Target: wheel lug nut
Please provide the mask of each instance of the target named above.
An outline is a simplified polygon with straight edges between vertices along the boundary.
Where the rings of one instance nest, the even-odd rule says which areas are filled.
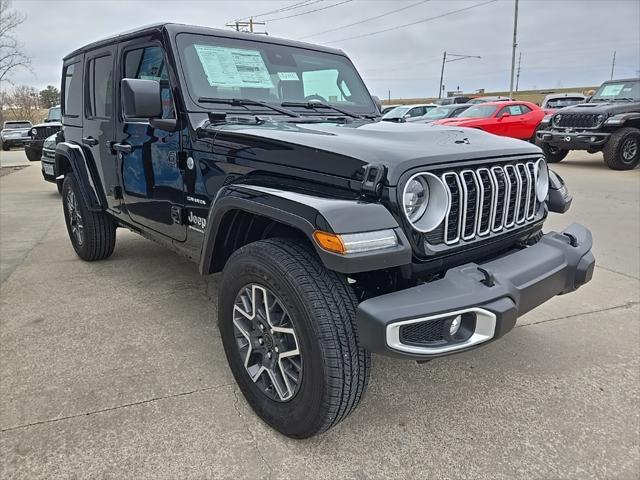
[[[259,326],[260,330],[264,330],[265,326],[264,328],[264,325],[260,324]]]
[[[275,352],[278,353],[279,351],[279,349],[276,345],[275,350]]]
[[[258,342],[261,346],[264,342],[262,338],[259,338],[258,341]]]
[[[267,356],[269,357],[267,358],[272,358],[272,353],[270,352],[268,352]]]

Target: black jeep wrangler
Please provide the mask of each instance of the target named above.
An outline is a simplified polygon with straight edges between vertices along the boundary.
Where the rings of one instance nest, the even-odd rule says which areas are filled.
[[[29,132],[30,138],[25,145],[25,153],[29,161],[40,161],[43,153],[43,145],[46,139],[52,135],[60,131],[61,127],[61,106],[56,106],[49,109],[47,116],[42,124],[33,125]]]
[[[538,147],[527,143],[474,130],[381,122],[379,108],[348,57],[339,50],[272,38],[184,25],[162,24],[115,36],[78,49],[64,59],[62,79],[64,140],[56,146],[54,174],[64,179],[62,196],[66,223],[73,248],[83,260],[107,259],[114,250],[117,226],[127,228],[156,241],[196,262],[202,275],[222,272],[219,290],[218,323],[229,365],[242,392],[259,417],[287,436],[302,438],[322,432],[345,418],[362,399],[369,377],[371,352],[421,361],[474,348],[499,338],[512,329],[518,317],[556,295],[572,292],[591,279],[595,265],[590,231],[575,223],[562,232],[541,233],[548,211],[565,212],[571,199],[561,179],[549,170]]]
[[[567,107],[543,119],[536,133],[536,142],[542,149],[548,162],[561,162],[571,150],[586,150],[590,153],[603,152],[604,160],[609,168],[617,170],[627,170],[635,168],[640,162],[640,78],[615,80],[604,82],[595,94],[590,98],[588,102]]]

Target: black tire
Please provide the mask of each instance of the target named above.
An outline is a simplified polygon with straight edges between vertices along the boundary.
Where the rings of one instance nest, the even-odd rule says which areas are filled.
[[[544,151],[545,158],[548,163],[558,163],[562,161],[568,154],[570,150],[559,149],[561,148],[552,146],[547,143],[543,142],[537,142],[538,146]]]
[[[26,147],[25,149],[25,153],[29,161],[40,161],[41,159],[41,152],[37,150],[36,150]]]
[[[10,149],[11,148],[7,145],[3,143],[2,146],[2,150],[5,151],[9,151]]]
[[[113,252],[115,246],[116,232],[116,223],[104,212],[92,212],[87,209],[73,173],[69,173],[65,177],[62,187],[62,198],[65,221],[72,245],[78,256],[87,261],[94,261],[108,258]],[[79,222],[81,228],[74,231],[74,224],[77,228]],[[75,202],[75,208],[70,208],[71,202]],[[75,214],[79,214],[79,219]]]
[[[359,346],[355,322],[356,298],[345,277],[326,269],[312,250],[302,243],[286,239],[270,239],[255,242],[245,246],[234,253],[225,266],[220,284],[218,308],[218,324],[229,365],[240,388],[248,402],[260,418],[283,434],[293,438],[306,438],[325,431],[338,423],[351,413],[364,395],[368,381],[371,360],[369,352]],[[291,318],[300,352],[301,375],[295,394],[289,400],[277,401],[271,398],[250,378],[241,355],[234,323],[236,297],[247,285],[258,285],[266,287],[275,295]]]
[[[610,138],[603,148],[603,154],[605,163],[610,169],[619,170],[629,170],[637,167],[640,162],[640,129],[628,127],[623,128],[612,134]]]

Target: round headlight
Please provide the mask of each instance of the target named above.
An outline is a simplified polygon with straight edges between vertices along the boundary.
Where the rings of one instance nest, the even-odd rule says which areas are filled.
[[[603,123],[604,122],[606,118],[605,115],[601,114],[596,117],[596,122],[598,125]]]
[[[562,115],[558,114],[553,117],[553,122],[557,127],[561,121]]]
[[[403,197],[403,204],[405,213],[410,221],[414,221],[423,215],[428,203],[429,190],[426,182],[422,177],[418,176],[411,179],[405,187]]]
[[[405,215],[415,230],[424,233],[428,232],[436,228],[441,223],[445,216],[449,206],[449,198],[445,186],[439,178],[430,173],[419,173],[412,176],[405,185],[402,196],[403,208]]]
[[[548,192],[549,186],[549,173],[547,165],[545,160],[541,158],[536,162],[535,166],[536,188],[536,196],[539,202],[543,202],[546,200]]]
[[[31,134],[31,135],[35,136],[37,134],[37,130],[38,129],[34,128],[33,129],[32,128],[30,132]]]

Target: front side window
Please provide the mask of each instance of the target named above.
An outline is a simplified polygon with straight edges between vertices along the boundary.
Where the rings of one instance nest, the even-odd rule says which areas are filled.
[[[175,118],[175,109],[169,81],[169,77],[163,49],[157,45],[148,47],[130,50],[125,53],[124,64],[124,78],[154,80],[160,82],[163,113],[162,118],[166,119]]]
[[[111,118],[112,113],[113,95],[112,84],[113,86],[113,63],[111,55],[106,55],[89,60],[88,65],[87,86],[87,117],[107,118]]]
[[[278,106],[285,102],[301,102],[318,101],[349,109],[355,113],[375,112],[376,108],[368,92],[350,61],[342,55],[271,43],[183,33],[177,37],[180,60],[191,98],[209,109],[211,105],[205,99],[245,99],[264,102]]]
[[[508,112],[511,116],[517,116],[522,115],[529,112],[530,111],[527,106],[521,105],[513,105],[505,107],[500,111],[500,112],[498,116],[501,116]]]
[[[64,86],[64,93],[63,91],[64,100],[63,104],[64,108],[64,116],[77,117],[81,114],[81,102],[82,76],[80,62],[76,62],[65,67],[63,72]]]

